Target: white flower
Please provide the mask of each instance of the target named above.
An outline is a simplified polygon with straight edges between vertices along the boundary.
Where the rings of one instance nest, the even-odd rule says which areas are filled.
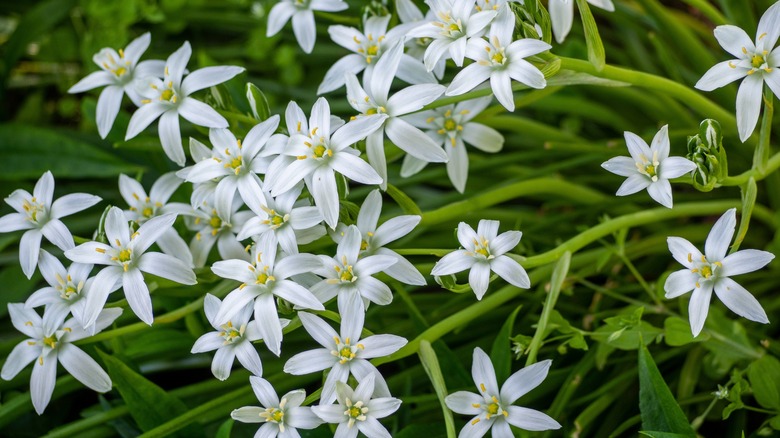
[[[780,97],[780,48],[775,48],[780,32],[780,3],[777,2],[764,13],[759,22],[755,45],[743,29],[732,25],[722,25],[715,28],[714,34],[720,45],[737,59],[720,62],[708,70],[694,87],[704,91],[710,91],[724,86],[739,79],[744,78],[738,90],[736,103],[737,123],[740,139],[744,142],[753,132],[758,119],[762,102],[763,85],[765,81],[776,97]]]
[[[256,325],[249,322],[252,312],[252,306],[246,305],[226,321],[219,321],[216,317],[222,303],[219,298],[207,293],[204,299],[204,311],[209,322],[216,331],[210,332],[200,336],[191,349],[191,353],[195,354],[217,350],[212,361],[212,372],[217,379],[226,380],[230,375],[231,367],[236,357],[243,367],[255,375],[261,376],[263,371],[261,359],[252,342],[259,340],[262,336]]]
[[[284,372],[295,375],[303,375],[331,368],[324,383],[320,399],[320,405],[330,404],[336,397],[336,382],[346,382],[351,373],[359,382],[367,376],[375,376],[377,386],[376,392],[385,395],[390,395],[386,383],[380,372],[367,359],[386,356],[395,352],[406,344],[408,340],[395,335],[375,335],[361,339],[365,315],[359,304],[359,299],[353,296],[347,310],[340,312],[342,317],[340,333],[336,333],[327,323],[320,318],[305,312],[299,312],[298,315],[304,327],[313,339],[323,347],[296,354],[285,363]]]
[[[139,84],[138,91],[144,98],[142,105],[131,117],[125,139],[128,140],[136,136],[159,117],[160,121],[158,128],[160,141],[167,156],[178,165],[183,166],[186,160],[183,149],[179,125],[179,116],[196,125],[212,128],[228,128],[228,121],[208,105],[191,97],[191,93],[225,82],[245,70],[241,67],[229,66],[204,67],[191,73],[182,80],[186,67],[191,55],[190,43],[186,42],[179,49],[169,56],[165,64],[163,80],[152,77],[144,79],[145,86]]]
[[[324,303],[337,296],[339,313],[343,314],[348,308],[347,304],[352,296],[358,295],[362,297],[365,302],[371,301],[379,305],[388,305],[392,300],[392,294],[388,286],[371,275],[385,270],[397,262],[397,258],[389,255],[375,255],[359,258],[362,244],[362,238],[360,230],[354,225],[350,225],[344,232],[343,236],[337,247],[337,252],[335,257],[320,256],[323,267],[316,273],[326,278],[313,286],[310,290],[320,301]],[[357,303],[364,303],[359,299]]]
[[[513,437],[510,425],[524,430],[537,431],[558,429],[562,426],[556,421],[542,412],[513,405],[515,401],[539,385],[546,377],[552,361],[545,360],[526,367],[512,374],[499,389],[493,365],[487,354],[477,346],[473,353],[472,376],[479,391],[477,394],[465,391],[459,391],[447,396],[445,402],[450,409],[456,413],[474,416],[460,432],[459,437],[468,438],[478,438],[484,436],[491,428],[493,437]]]
[[[755,271],[767,265],[774,257],[773,253],[757,250],[741,250],[727,255],[728,248],[734,233],[736,222],[736,209],[730,209],[715,223],[706,240],[704,254],[698,251],[688,240],[678,237],[668,237],[667,241],[673,257],[686,268],[672,273],[665,282],[666,298],[674,298],[693,290],[689,305],[689,317],[693,337],[698,336],[704,325],[708,312],[711,295],[713,290],[720,300],[733,312],[748,319],[765,324],[769,323],[766,313],[758,301],[744,288],[729,277]]]
[[[504,254],[518,245],[523,234],[519,231],[508,231],[498,235],[499,222],[492,220],[480,220],[476,234],[469,225],[464,222],[459,223],[457,234],[459,242],[463,248],[446,255],[436,263],[431,274],[437,276],[452,274],[465,270],[469,270],[469,284],[480,301],[487,290],[490,278],[490,271],[494,272],[509,283],[515,286],[526,289],[530,287],[530,280],[526,272],[519,263]]]
[[[187,181],[195,183],[202,183],[212,180],[218,180],[215,191],[215,204],[224,203],[223,210],[230,205],[237,191],[246,205],[257,213],[261,211],[265,204],[265,200],[262,194],[261,182],[257,174],[265,172],[271,160],[261,154],[261,151],[279,125],[279,115],[273,115],[268,119],[254,126],[247,134],[243,141],[237,140],[233,133],[226,129],[210,129],[209,137],[213,147],[211,159],[201,160],[191,167],[179,172],[178,175]]]
[[[87,242],[65,252],[65,256],[74,262],[102,265],[107,265],[96,276],[86,303],[85,318],[89,327],[95,322],[112,289],[116,283],[122,284],[128,304],[137,316],[144,322],[151,325],[153,318],[152,304],[150,294],[141,272],[145,272],[183,284],[190,285],[197,283],[195,275],[191,268],[179,259],[162,253],[145,251],[172,225],[176,218],[176,214],[167,214],[149,219],[138,230],[131,234],[128,223],[121,209],[112,206],[105,218],[105,234],[110,245],[98,242]]]
[[[553,33],[556,39],[559,44],[563,42],[571,29],[573,18],[573,11],[575,0],[549,0],[548,6]],[[614,5],[612,0],[586,0],[590,4],[610,12],[614,12]]]
[[[396,0],[395,4],[399,20],[406,25],[417,25],[435,21],[435,15],[432,10],[428,10],[425,16],[415,4],[410,0]],[[423,61],[427,48],[433,40],[427,37],[420,37],[416,38],[406,38],[405,46],[407,50],[407,55],[421,62]],[[432,71],[435,77],[439,79],[443,77],[446,66],[446,60],[442,56],[431,71]]]
[[[279,357],[282,339],[282,326],[277,313],[276,298],[281,298],[301,308],[320,310],[324,310],[323,306],[309,290],[288,279],[292,276],[321,269],[321,263],[318,257],[310,254],[296,254],[277,259],[277,244],[272,235],[267,235],[254,246],[250,263],[242,260],[227,260],[214,263],[211,270],[220,277],[232,279],[242,282],[240,286],[228,294],[215,317],[216,322],[222,324],[250,303],[254,303],[255,324],[270,351]]]
[[[627,146],[631,157],[615,157],[605,162],[601,166],[610,172],[618,175],[628,177],[616,192],[616,196],[626,196],[647,188],[648,193],[655,201],[668,208],[673,208],[672,192],[669,180],[694,171],[696,166],[693,162],[681,157],[669,157],[670,147],[668,132],[668,125],[664,125],[653,138],[652,145],[648,147],[647,143],[636,135],[630,132],[624,133]]]
[[[282,0],[273,6],[268,16],[267,35],[269,37],[274,35],[279,32],[284,25],[292,18],[292,27],[297,40],[304,52],[311,53],[316,40],[316,26],[313,11],[317,10],[329,12],[336,12],[344,10],[348,8],[348,4],[341,0]]]
[[[96,111],[96,120],[99,133],[102,139],[107,136],[119,111],[125,92],[136,105],[141,106],[141,99],[136,90],[137,80],[150,76],[162,76],[164,72],[164,60],[149,60],[138,63],[139,59],[149,46],[151,39],[150,33],[147,32],[134,40],[123,50],[116,51],[111,48],[104,48],[93,56],[93,61],[103,70],[91,73],[70,88],[68,93],[79,93],[99,87],[106,86],[99,96]]]
[[[275,198],[268,196],[266,204],[257,216],[250,218],[244,225],[238,235],[240,241],[252,236],[258,241],[265,233],[272,233],[283,251],[288,254],[298,254],[298,245],[310,243],[325,234],[325,227],[321,225],[322,217],[317,207],[310,206],[308,199],[296,202],[302,191],[304,185],[300,183],[291,189]]]
[[[190,242],[189,250],[192,254],[194,267],[204,267],[215,242],[221,258],[226,259],[235,259],[250,260],[249,255],[236,236],[245,224],[255,214],[250,211],[238,211],[242,204],[240,200],[235,194],[231,194],[232,204],[227,204],[223,202],[215,203],[215,196],[212,196],[201,204],[194,212],[194,220],[187,220],[188,227],[196,233]]]
[[[407,153],[427,162],[447,162],[447,154],[421,131],[402,119],[401,116],[415,112],[437,99],[444,92],[444,86],[436,84],[423,84],[406,87],[388,98],[389,90],[403,53],[403,45],[399,42],[388,51],[378,62],[369,82],[365,81],[362,88],[355,75],[347,74],[347,95],[350,105],[361,114],[355,120],[381,120],[381,124],[366,138],[366,149],[369,162],[383,179],[381,186],[385,190],[387,186],[387,169],[384,148],[384,133],[393,143]]]
[[[523,58],[541,53],[550,49],[550,45],[540,40],[527,38],[515,41],[512,40],[515,24],[514,14],[501,14],[499,19],[490,27],[489,40],[481,38],[472,38],[468,40],[465,56],[476,61],[461,70],[455,77],[445,93],[449,95],[458,95],[468,92],[489,79],[493,93],[501,104],[509,111],[514,111],[515,107],[511,82],[512,79],[532,88],[541,89],[546,86],[546,81],[542,72]]]
[[[465,142],[485,152],[494,153],[499,151],[503,148],[504,138],[498,131],[483,124],[471,121],[492,102],[492,95],[487,97],[460,102],[455,105],[450,105],[405,116],[406,120],[418,128],[425,129],[426,134],[445,150],[449,158],[446,165],[449,178],[453,185],[459,192],[463,193],[467,182],[469,162]],[[425,167],[427,163],[408,154],[404,159],[400,176],[407,177],[417,173]]]
[[[332,40],[343,47],[355,52],[336,61],[326,74],[318,89],[318,94],[332,91],[344,85],[346,73],[356,74],[365,70],[364,79],[368,82],[373,73],[374,67],[382,55],[399,40],[403,41],[410,25],[399,25],[387,32],[387,26],[390,20],[391,15],[365,18],[363,34],[355,28],[338,25],[327,28]],[[403,55],[397,73],[398,78],[406,82],[415,84],[436,82],[435,78],[428,72],[420,61],[408,55]],[[413,22],[411,26],[417,26]]]
[[[292,189],[300,180],[304,181],[326,223],[333,229],[337,224],[339,207],[339,198],[336,183],[335,171],[361,184],[381,184],[383,179],[366,162],[359,158],[359,152],[350,146],[376,130],[383,123],[387,116],[354,120],[331,132],[331,120],[329,103],[323,98],[319,98],[313,106],[308,131],[299,121],[298,130],[291,133],[289,143],[283,154],[272,163],[266,176],[266,182],[274,197]],[[291,111],[288,106],[288,113],[296,113],[301,110],[295,105],[296,110]]]
[[[362,236],[360,257],[375,255],[384,255],[396,258],[396,262],[384,270],[387,275],[406,284],[421,286],[426,284],[425,279],[413,264],[393,250],[383,247],[386,245],[408,234],[420,221],[422,217],[415,215],[405,215],[393,217],[377,228],[377,226],[382,207],[382,198],[380,190],[373,190],[366,198],[357,216],[356,225]],[[348,227],[340,223],[335,232],[330,233],[335,243],[340,243]]]
[[[425,51],[424,62],[428,71],[432,71],[440,59],[448,53],[458,67],[462,66],[468,39],[482,36],[486,27],[496,15],[496,11],[488,10],[477,12],[475,6],[475,0],[428,0],[426,1],[435,15],[435,19],[422,25],[408,32],[408,36],[418,38],[429,38],[434,39]]]
[[[102,393],[109,391],[112,385],[110,377],[89,355],[72,343],[92,335],[81,327],[79,323],[72,318],[63,323],[56,315],[49,316],[47,311],[42,319],[34,310],[25,308],[23,304],[7,304],[13,326],[29,338],[14,347],[3,365],[0,375],[4,380],[11,380],[31,362],[35,361],[30,380],[30,394],[34,408],[39,415],[43,413],[49,402],[55,386],[57,365],[57,361],[77,380],[89,388]],[[99,332],[113,323],[122,314],[122,309],[112,308],[101,311],[95,322],[95,332]]]
[[[187,204],[171,202],[167,201],[183,181],[173,172],[169,172],[158,178],[152,186],[148,195],[141,184],[134,179],[122,174],[119,178],[119,188],[122,196],[129,206],[129,209],[124,211],[126,217],[140,225],[153,217],[168,213],[175,213],[185,215],[193,215],[193,209]],[[192,256],[187,244],[174,228],[170,228],[155,241],[164,253],[175,257],[189,265],[193,265]]]
[[[402,402],[395,397],[373,397],[374,389],[374,375],[368,375],[360,381],[354,390],[343,382],[336,382],[337,399],[338,403],[330,405],[321,405],[312,407],[313,412],[327,423],[338,424],[333,438],[355,438],[361,431],[367,438],[390,438],[391,436],[378,420],[388,416],[397,410]]]
[[[310,407],[301,407],[306,395],[304,389],[299,389],[291,391],[282,396],[280,400],[270,383],[261,377],[250,376],[250,384],[262,407],[246,406],[232,411],[231,416],[234,420],[246,423],[264,423],[257,431],[256,436],[267,438],[284,437],[294,437],[299,436],[296,429],[312,429],[323,423],[314,413]]]
[[[40,245],[42,236],[64,251],[75,247],[72,235],[60,218],[79,212],[94,205],[102,199],[97,196],[81,193],[68,194],[53,202],[53,197],[55,181],[50,171],[46,171],[35,185],[32,195],[23,189],[18,189],[11,193],[4,201],[17,212],[0,217],[0,233],[22,230],[28,230],[21,237],[19,249],[19,257],[23,273],[29,278],[33,276],[39,257]]]

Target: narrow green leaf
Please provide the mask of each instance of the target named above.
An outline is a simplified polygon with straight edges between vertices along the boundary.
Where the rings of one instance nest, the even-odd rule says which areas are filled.
[[[653,431],[641,431],[638,433],[642,436],[645,436],[653,438],[683,438],[689,436],[689,435],[665,432]]]
[[[503,381],[507,379],[511,372],[511,366],[513,354],[510,346],[512,333],[515,320],[518,313],[522,306],[518,306],[509,316],[500,330],[493,343],[490,356],[495,369],[496,375],[498,381]]]
[[[741,188],[742,200],[742,206],[740,222],[734,243],[731,248],[730,253],[733,253],[737,251],[745,236],[748,230],[754,206],[755,206],[757,194],[757,187],[755,179],[751,176],[746,184]]]
[[[269,104],[265,95],[257,86],[252,83],[246,83],[246,96],[254,118],[259,121],[263,121],[267,119],[271,116],[271,112]]]
[[[580,13],[585,34],[589,61],[593,64],[598,71],[601,71],[605,65],[605,50],[593,15],[586,0],[576,0]]]
[[[535,363],[538,351],[541,347],[546,333],[547,324],[551,316],[569,270],[571,259],[571,251],[566,251],[559,259],[554,269],[551,277],[550,288],[542,313],[530,346],[528,356],[526,362],[526,366]]]
[[[234,425],[234,420],[231,418],[222,423],[222,424],[217,431],[216,438],[230,438],[233,425]]]
[[[762,406],[768,409],[776,410],[780,409],[780,361],[775,357],[768,355],[764,355],[749,366],[747,374],[756,401]]]
[[[452,413],[445,403],[445,399],[448,394],[445,383],[436,354],[429,341],[422,340],[419,346],[418,353],[420,357],[422,365],[432,384],[441,404],[448,438],[454,438],[456,434]]]
[[[388,184],[386,193],[395,200],[398,205],[402,208],[405,213],[409,214],[418,215],[422,215],[422,212],[415,202],[407,195],[392,184]]]
[[[640,389],[639,399],[642,422],[642,429],[677,434],[684,437],[696,437],[695,433],[662,377],[647,347],[643,345],[639,348],[638,365]],[[661,435],[648,435],[661,437]]]

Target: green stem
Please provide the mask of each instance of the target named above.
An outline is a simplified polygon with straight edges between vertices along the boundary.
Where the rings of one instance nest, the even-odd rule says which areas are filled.
[[[769,159],[770,149],[770,142],[773,114],[773,93],[766,85],[763,96],[764,110],[761,126],[758,145],[754,153],[753,168],[759,172],[763,172]]]
[[[526,362],[526,367],[535,363],[539,349],[541,348],[544,338],[547,334],[546,331],[548,322],[556,303],[562,289],[562,286],[569,269],[571,258],[571,252],[566,252],[561,258],[553,271],[550,290],[547,296],[536,330],[529,347],[529,351]]]
[[[729,23],[726,18],[722,15],[718,9],[711,5],[708,0],[682,0],[692,7],[700,11],[707,19],[711,21],[716,25],[724,25]]]
[[[761,170],[753,168],[738,175],[726,177],[719,184],[719,186],[740,186],[744,184],[752,177],[757,181],[765,179],[770,174],[780,168],[780,151],[768,159]]]

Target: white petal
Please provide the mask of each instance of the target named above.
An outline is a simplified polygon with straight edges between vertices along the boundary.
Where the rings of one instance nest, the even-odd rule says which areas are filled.
[[[559,44],[563,42],[571,29],[573,18],[573,0],[550,0],[548,6],[553,33],[554,33],[556,40]]]
[[[764,50],[771,50],[775,45],[780,35],[780,7],[775,3],[764,12],[759,22],[757,32],[758,48]]]
[[[466,123],[461,134],[464,141],[469,144],[485,152],[492,153],[498,152],[503,148],[504,142],[504,137],[499,132],[492,128],[478,123]]]
[[[392,218],[376,229],[374,238],[371,243],[379,247],[387,245],[387,244],[407,235],[410,232],[418,225],[422,217],[414,215],[405,215]]]
[[[360,293],[362,297],[370,301],[379,305],[389,305],[392,301],[392,293],[388,286],[378,279],[371,277],[367,277],[363,276],[358,280]]]
[[[739,88],[737,95],[736,109],[737,115],[737,122],[740,139],[743,142],[747,140],[753,132],[758,119],[762,103],[762,99],[763,81],[760,75],[750,75],[744,79]]]
[[[235,347],[235,351],[236,357],[243,367],[256,376],[261,376],[263,369],[261,360],[257,351],[251,342],[245,341]]]
[[[331,146],[333,149],[340,150],[353,144],[367,137],[379,129],[384,124],[387,119],[387,115],[380,115],[378,114],[364,117],[360,117],[348,123],[335,131],[331,139]]]
[[[372,416],[368,416],[365,421],[358,422],[356,425],[359,430],[367,437],[386,438],[391,438],[392,436],[378,420]],[[400,406],[400,400],[399,403]]]
[[[503,403],[511,404],[524,395],[542,383],[546,377],[550,368],[552,361],[547,359],[525,367],[511,375],[504,383],[500,391],[500,398]]]
[[[635,134],[627,131],[623,134],[630,154],[635,162],[643,162],[642,156],[647,160],[652,159],[652,152],[646,142]]]
[[[279,357],[282,339],[282,328],[277,313],[275,301],[273,295],[265,293],[260,295],[256,298],[254,307],[255,317],[255,323],[261,334],[269,350]]]
[[[22,270],[26,277],[30,279],[35,271],[39,255],[42,234],[40,230],[29,230],[23,234],[20,240],[19,253],[19,257]]]
[[[695,88],[704,91],[711,91],[715,89],[720,88],[728,84],[746,76],[748,70],[741,67],[736,67],[736,61],[723,61],[710,68],[699,80],[695,85]],[[735,67],[731,67],[731,65],[735,65]]]
[[[506,281],[515,286],[526,289],[530,288],[530,280],[526,272],[518,262],[504,255],[501,255],[490,261],[490,269],[493,271]]]
[[[185,96],[197,91],[225,82],[244,71],[244,67],[230,66],[213,66],[199,69],[191,73],[185,77],[181,84],[181,91]]]
[[[696,169],[696,165],[689,160],[681,157],[670,157],[663,160],[659,170],[659,177],[662,179],[670,179],[679,177],[691,172]]]
[[[396,262],[392,265],[384,270],[387,275],[405,284],[422,286],[427,284],[426,283],[425,279],[415,266],[407,260],[393,251],[385,248],[380,248],[376,253],[380,255],[388,255],[396,258]]]
[[[446,162],[448,159],[446,152],[429,137],[421,131],[402,119],[396,118],[392,118],[388,120],[385,130],[388,137],[394,144],[406,152],[422,160],[429,162]]]
[[[16,345],[6,359],[0,372],[0,378],[7,380],[11,380],[32,361],[37,359],[41,353],[41,347],[38,345],[29,345],[28,340],[24,340]]]
[[[266,423],[266,420],[260,416],[261,413],[265,413],[265,409],[258,407],[252,406],[240,407],[242,408],[234,409],[231,413],[231,418],[237,421],[244,423]],[[269,426],[274,423],[267,423]],[[287,421],[285,418],[285,422]]]
[[[722,215],[714,225],[707,238],[705,245],[705,255],[710,262],[720,261],[724,259],[735,230],[736,224],[736,209],[732,208]]]
[[[118,85],[112,85],[105,88],[101,93],[98,100],[96,110],[96,120],[99,134],[104,140],[110,131],[113,124],[119,111],[124,93],[123,87]]]
[[[341,152],[335,154],[330,161],[330,164],[334,170],[340,173],[354,181],[364,184],[379,184],[383,182],[382,178],[379,175],[370,165],[358,157],[345,152]]]
[[[41,230],[42,234],[52,243],[64,251],[66,251],[75,247],[72,235],[65,225],[59,219],[51,219]]]
[[[312,52],[316,38],[316,30],[313,12],[310,10],[300,10],[292,16],[292,24],[294,33],[299,44],[303,51],[308,54]]]
[[[30,393],[33,405],[37,413],[41,415],[47,406],[51,398],[56,382],[56,374],[57,356],[56,352],[51,352],[44,356],[42,362],[36,361],[34,364],[30,381]]]
[[[290,428],[305,429],[312,429],[323,423],[321,419],[313,413],[312,409],[308,407],[302,407],[296,406],[294,407],[290,407],[286,410],[285,417],[285,422]],[[290,406],[289,399],[288,401],[288,406]]]
[[[434,75],[428,71],[424,64],[419,60],[405,53],[401,58],[399,66],[396,75],[402,81],[412,84],[420,84],[437,83],[436,79]]]
[[[192,354],[202,353],[211,351],[216,350],[220,348],[224,345],[224,338],[218,334],[220,332],[210,332],[204,334],[197,339],[191,350]]]
[[[298,375],[303,375],[321,371],[332,366],[338,360],[325,349],[315,349],[296,354],[287,361],[284,366],[284,372],[289,374]]]
[[[283,280],[276,284],[273,290],[274,294],[295,305],[302,308],[318,310],[324,310],[322,305],[312,294],[312,293],[303,287],[289,280]]]
[[[75,262],[89,264],[103,264],[101,265],[113,264],[108,253],[111,249],[111,246],[96,242],[88,242],[66,251],[65,256]]]
[[[397,92],[387,101],[387,112],[393,116],[398,116],[418,111],[426,105],[434,101],[445,92],[445,87],[438,84],[421,84],[407,87]]]
[[[65,342],[58,350],[58,359],[65,369],[75,378],[86,386],[95,391],[103,393],[109,391],[113,385],[108,375],[97,363],[97,362],[82,350],[74,345]]]
[[[152,303],[149,291],[140,270],[135,267],[123,273],[122,278],[123,287],[128,303],[135,314],[144,322],[149,325],[152,325],[153,317]]]
[[[338,219],[339,206],[340,204],[334,173],[329,167],[320,167],[314,171],[312,178],[311,193],[315,200],[315,203],[321,212],[325,222],[332,228],[336,226]]]
[[[377,104],[382,104],[387,102],[389,89],[398,69],[403,52],[403,43],[399,40],[381,56],[379,61],[377,61],[370,83],[366,87]]]
[[[729,255],[722,260],[722,269],[719,275],[726,276],[733,276],[755,271],[762,268],[774,259],[774,255],[769,252],[750,249],[745,250],[741,250]]]
[[[463,94],[473,89],[478,85],[488,80],[491,74],[491,69],[476,63],[472,63],[461,70],[453,79],[446,91],[446,95],[450,96]]]
[[[72,86],[67,92],[73,94],[80,93],[103,86],[115,84],[116,80],[114,75],[101,69],[100,71],[92,72]]]
[[[258,376],[250,376],[250,384],[255,395],[263,406],[270,407],[278,406],[280,401],[270,382]]]
[[[186,160],[183,149],[179,125],[179,114],[175,111],[167,111],[161,115],[158,128],[159,132],[159,137],[164,151],[169,158],[176,163],[181,166],[185,165]]]
[[[696,337],[701,331],[704,325],[708,313],[713,286],[711,282],[707,282],[700,287],[694,289],[689,304],[689,318],[693,336]]]
[[[108,296],[115,288],[116,284],[122,280],[122,268],[113,266],[105,268],[99,272],[92,283],[86,298],[86,303],[84,311],[84,318],[87,322],[86,326],[90,326],[95,323],[100,317]],[[69,338],[73,339],[72,334]]]
[[[193,124],[210,128],[227,128],[228,124],[227,120],[209,105],[189,97],[183,99],[181,103],[178,107],[178,114]]]
[[[176,214],[168,214],[154,217],[145,222],[136,232],[132,238],[133,248],[137,255],[147,250],[161,235],[171,228],[176,218]]]
[[[511,78],[508,71],[493,71],[490,76],[490,82],[493,93],[498,101],[510,112],[514,111],[515,107],[512,88],[511,87]]]
[[[555,430],[560,429],[561,425],[556,421],[544,413],[531,409],[515,406],[510,406],[506,408],[509,413],[506,419],[508,423],[522,429],[532,431]]]
[[[235,350],[230,346],[226,346],[217,350],[212,362],[211,369],[214,376],[218,379],[224,381],[230,376],[230,372],[235,358]]]
[[[175,257],[183,262],[187,267],[194,267],[193,262],[192,255],[187,244],[174,228],[170,228],[160,236],[156,243],[164,253]]]
[[[11,232],[21,230],[25,230],[33,228],[34,226],[31,222],[27,220],[27,216],[23,214],[17,213],[10,213],[0,218],[0,233]]]
[[[722,25],[716,27],[714,31],[714,35],[721,47],[734,56],[738,58],[744,57],[743,48],[751,52],[755,49],[753,42],[743,29],[733,25]]]
[[[483,397],[497,395],[499,394],[499,390],[493,365],[487,354],[481,349],[481,348],[475,347],[473,354],[473,360],[471,373],[475,384],[483,394]],[[481,390],[484,386],[485,390]]]
[[[338,337],[338,333],[329,325],[325,321],[318,317],[306,312],[299,312],[298,314],[305,329],[314,340],[327,349],[331,349],[335,347],[334,337]]]
[[[475,258],[469,255],[463,250],[458,250],[444,256],[444,257],[437,262],[431,272],[432,275],[438,276],[457,273],[467,269],[470,269],[476,262]]]
[[[725,305],[735,313],[750,320],[765,324],[769,323],[766,313],[756,298],[740,285],[730,278],[725,277],[716,280],[714,289],[716,294]]]
[[[468,415],[477,415],[481,413],[482,409],[478,407],[474,407],[474,405],[480,405],[485,402],[483,397],[473,393],[465,391],[458,391],[449,395],[445,398],[445,402],[448,408],[459,414]]]
[[[483,297],[487,290],[490,278],[490,264],[482,262],[476,262],[471,268],[469,275],[469,284],[479,300]]]
[[[192,269],[182,261],[170,255],[153,252],[142,255],[138,262],[138,267],[141,271],[149,273],[181,284],[192,285],[197,283],[196,277]]]
[[[47,170],[41,177],[34,186],[33,195],[38,201],[40,203],[47,207],[50,207],[52,203],[55,181],[51,172]]]
[[[536,67],[527,61],[520,59],[516,60],[512,60],[507,70],[511,78],[529,87],[537,89],[543,89],[546,85],[546,81],[542,72]]]
[[[368,136],[366,140],[366,152],[369,163],[377,172],[382,179],[382,184],[379,186],[385,191],[387,187],[387,168],[384,144],[384,129],[380,128]]]
[[[135,137],[165,112],[170,108],[166,105],[159,102],[151,102],[140,107],[134,112],[128,125],[125,141]]]
[[[349,73],[353,74],[357,74],[365,68],[365,58],[356,54],[351,54],[343,57],[333,64],[326,73],[322,83],[318,86],[317,94],[323,94],[337,89],[345,84],[345,75]],[[344,27],[342,26],[330,26],[329,31],[330,33],[334,27]]]
[[[662,205],[668,208],[672,208],[673,204],[671,186],[668,180],[664,179],[658,179],[657,181],[653,182],[647,187],[648,193],[652,198]]]
[[[360,357],[368,359],[378,357],[383,357],[394,353],[407,344],[407,340],[402,337],[394,335],[374,335],[363,339],[359,342],[366,348],[360,353]]]
[[[693,260],[699,261],[702,256],[701,252],[688,241],[686,239],[678,237],[668,237],[667,241],[669,249],[675,259],[684,266],[690,269],[694,268]]]
[[[96,204],[101,201],[101,197],[83,193],[73,193],[61,197],[53,202],[51,207],[50,214],[52,218],[58,219],[86,209]]]
[[[695,273],[688,269],[684,269],[682,270],[676,271],[669,275],[664,285],[665,295],[666,299],[672,299],[680,296],[694,289],[700,277],[698,273]]]
[[[651,180],[644,175],[638,173],[628,177],[621,185],[616,193],[617,196],[624,196],[632,194],[640,191],[650,186]]]
[[[296,11],[295,7],[292,3],[286,2],[278,2],[273,7],[269,13],[267,27],[267,36],[269,37],[274,35],[279,32]]]

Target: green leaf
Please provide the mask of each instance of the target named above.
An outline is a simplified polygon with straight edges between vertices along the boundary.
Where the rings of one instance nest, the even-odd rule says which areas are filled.
[[[646,347],[642,345],[639,350],[638,359],[638,367],[640,388],[639,401],[643,429],[661,432],[668,432],[685,437],[696,437],[695,433],[662,377],[652,357]],[[648,435],[650,436],[665,437],[662,435]]]
[[[649,437],[654,438],[683,438],[689,436],[689,435],[673,433],[668,432],[650,431],[639,431],[640,435]]]
[[[511,335],[513,330],[514,322],[518,313],[522,306],[518,306],[509,316],[500,330],[493,343],[490,356],[495,369],[496,375],[498,381],[504,381],[509,377],[511,370],[512,355],[511,346]]]
[[[388,184],[386,193],[395,200],[395,201],[402,209],[406,214],[418,215],[422,215],[422,212],[415,202],[407,195],[392,184]]]
[[[436,354],[431,345],[427,340],[422,340],[419,345],[418,353],[420,357],[423,367],[430,380],[439,399],[442,409],[448,438],[454,438],[456,434],[452,413],[445,403],[445,399],[448,394],[444,378]]]
[[[223,422],[220,426],[216,433],[216,438],[230,438],[233,425],[234,425],[234,420],[231,418]]]
[[[132,339],[127,341],[127,347],[123,353],[129,357],[134,359],[147,358],[159,358],[178,354],[185,355],[189,353],[195,340],[191,335],[177,330],[162,328],[152,327]]]
[[[8,314],[7,303],[23,302],[28,298],[30,294],[36,287],[41,278],[40,274],[37,271],[29,281],[18,263],[13,264],[5,267],[0,271],[0,284],[5,286],[4,291],[0,296],[0,318],[4,317]]]
[[[595,66],[598,71],[601,71],[605,65],[605,51],[598,29],[597,25],[588,4],[586,0],[576,0],[580,13],[585,33],[589,61]]]
[[[132,417],[143,431],[148,431],[188,411],[187,407],[183,402],[133,370],[120,360],[110,355],[98,350],[105,364],[113,385],[119,392],[126,404]],[[203,436],[202,432],[194,424],[180,431],[179,436],[186,437]]]
[[[695,342],[703,342],[711,337],[705,332],[694,338],[691,331],[690,324],[686,321],[678,317],[668,317],[664,322],[665,340],[667,345],[672,346],[680,346]]]
[[[731,248],[730,253],[733,253],[737,251],[745,236],[748,230],[754,206],[755,206],[757,194],[757,187],[755,179],[751,176],[746,184],[741,188],[742,200],[742,206],[740,222],[734,243]]]
[[[415,423],[406,427],[393,436],[396,438],[417,438],[421,437],[430,438],[442,438],[448,436],[441,430],[441,424],[437,423]]]
[[[36,179],[49,169],[56,178],[89,178],[112,177],[122,173],[134,173],[143,169],[138,166],[128,164],[90,144],[74,139],[63,133],[48,129],[14,124],[0,125],[0,180]]]
[[[780,361],[774,357],[769,355],[765,355],[752,363],[748,368],[747,373],[754,396],[757,402],[763,407],[774,410],[780,409]]]
[[[271,116],[271,110],[267,99],[264,93],[256,86],[252,83],[246,83],[246,95],[253,117],[259,121],[263,121],[267,119]]]

